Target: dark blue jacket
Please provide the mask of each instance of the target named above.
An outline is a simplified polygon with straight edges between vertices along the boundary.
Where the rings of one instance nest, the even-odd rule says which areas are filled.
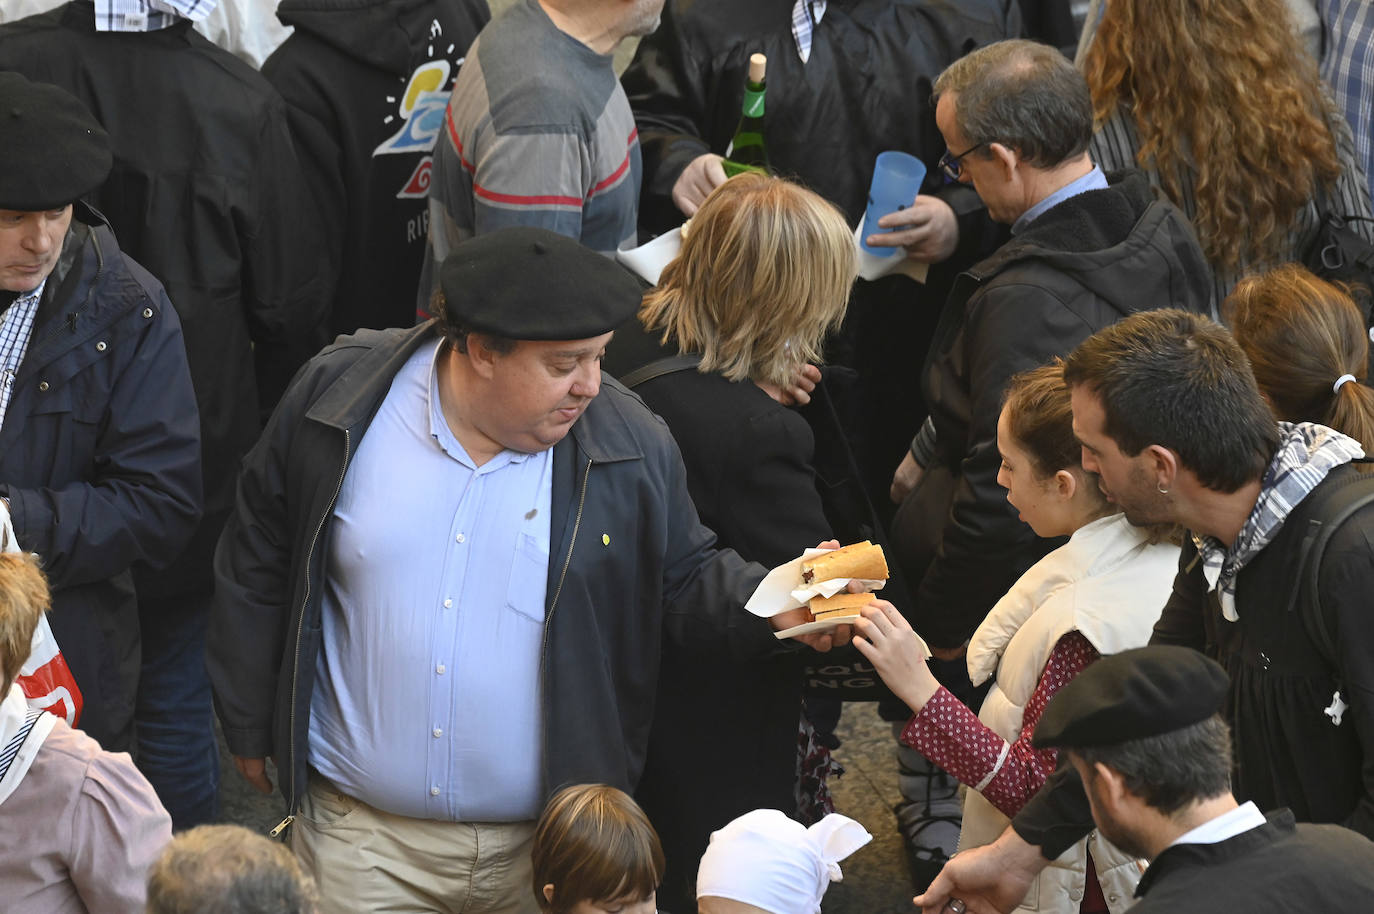
[[[53,590],[52,628],[85,696],[81,727],[111,750],[128,746],[139,664],[139,628],[130,568],[136,561],[164,567],[180,553],[200,516],[202,505],[199,422],[178,318],[160,284],[121,251],[103,217],[79,203],[58,264],[47,281],[27,351],[16,377],[11,399],[0,430],[0,495],[8,499],[20,547],[39,554]]]

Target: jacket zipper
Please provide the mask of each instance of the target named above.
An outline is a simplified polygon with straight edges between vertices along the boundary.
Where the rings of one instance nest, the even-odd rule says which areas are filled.
[[[301,799],[295,795],[294,778],[294,769],[296,761],[295,729],[295,716],[297,701],[297,687],[300,663],[301,639],[306,608],[309,602],[310,586],[310,571],[313,554],[324,525],[337,500],[345,477],[351,450],[351,434],[349,429],[345,429],[345,450],[339,476],[334,493],[318,523],[305,559],[305,585],[301,609],[298,618],[296,633],[289,718],[289,748],[290,766],[284,776],[291,778],[292,788],[292,802],[287,816],[269,832],[269,837],[275,837],[293,822]],[[284,775],[279,771],[279,777]]]
[[[541,652],[540,677],[541,684],[545,682],[550,625],[553,614],[556,608],[572,557],[583,513],[592,460],[589,458],[585,467],[574,525],[568,549],[555,592],[545,619]],[[547,705],[543,710],[545,732],[547,732]]]

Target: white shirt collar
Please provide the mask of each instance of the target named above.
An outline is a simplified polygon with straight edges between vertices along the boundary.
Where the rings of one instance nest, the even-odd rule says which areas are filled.
[[[1173,841],[1170,846],[1181,844],[1216,844],[1249,830],[1265,824],[1267,820],[1252,801],[1246,803],[1187,832]]]

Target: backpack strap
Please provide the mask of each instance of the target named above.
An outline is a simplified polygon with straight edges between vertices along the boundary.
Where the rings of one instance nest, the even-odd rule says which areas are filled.
[[[1332,537],[1349,518],[1374,501],[1374,473],[1349,472],[1344,479],[1319,487],[1300,506],[1305,527],[1299,549],[1294,584],[1288,604],[1291,612],[1298,604],[1300,599],[1309,609],[1305,615],[1304,622],[1318,649],[1334,666],[1337,655],[1335,642],[1320,597],[1320,570],[1325,551]],[[1374,460],[1364,458],[1352,462],[1353,466],[1374,466]]]
[[[646,382],[665,375],[685,370],[694,369],[700,364],[701,355],[696,353],[687,353],[659,359],[641,366],[627,373],[618,379],[626,388],[633,389]]]

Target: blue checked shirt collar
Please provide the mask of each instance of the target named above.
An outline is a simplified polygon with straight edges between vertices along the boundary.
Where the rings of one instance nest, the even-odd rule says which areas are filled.
[[[35,289],[16,298],[0,318],[0,426],[2,426],[12,394],[15,378],[26,353],[39,303],[46,284],[46,280]]]
[[[1236,579],[1239,571],[1273,539],[1293,509],[1322,482],[1332,470],[1365,455],[1358,442],[1329,428],[1312,423],[1294,423],[1279,422],[1283,435],[1280,446],[1261,480],[1261,491],[1255,506],[1229,549],[1214,537],[1193,534],[1193,542],[1198,549],[1209,590],[1217,590],[1224,618],[1232,622],[1239,620],[1235,599]]]
[[[95,0],[95,19],[97,31],[132,32],[148,32],[160,30],[172,26],[180,17],[196,22],[203,21],[217,5],[218,0]]]

